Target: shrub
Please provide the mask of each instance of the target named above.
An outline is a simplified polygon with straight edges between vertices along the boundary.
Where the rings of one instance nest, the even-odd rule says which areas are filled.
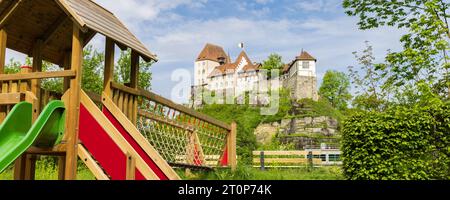
[[[417,179],[450,179],[450,103],[434,102],[429,105],[419,105],[407,107],[401,106],[390,108],[381,113],[373,112],[357,112],[345,120],[343,124],[342,131],[343,137],[342,146],[344,162],[343,167],[346,179],[380,180]]]

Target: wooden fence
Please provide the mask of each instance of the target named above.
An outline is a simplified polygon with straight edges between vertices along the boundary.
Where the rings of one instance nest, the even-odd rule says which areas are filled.
[[[340,156],[341,152],[338,150],[304,150],[302,151],[253,151],[253,167],[261,168],[263,170],[266,168],[291,168],[320,166],[335,165],[341,165]]]

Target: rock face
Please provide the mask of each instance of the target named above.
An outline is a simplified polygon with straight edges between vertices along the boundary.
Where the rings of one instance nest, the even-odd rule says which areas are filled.
[[[262,124],[258,126],[255,130],[254,134],[256,135],[256,139],[258,143],[263,144],[269,144],[272,140],[273,137],[277,134],[279,126],[278,123],[273,123],[275,124]]]
[[[327,116],[321,116],[317,117],[307,117],[301,118],[283,119],[280,123],[262,124],[255,129],[255,134],[258,142],[262,144],[268,144],[275,134],[281,143],[294,143],[295,149],[314,148],[335,148],[339,146],[337,138],[338,136],[338,122],[337,120]]]

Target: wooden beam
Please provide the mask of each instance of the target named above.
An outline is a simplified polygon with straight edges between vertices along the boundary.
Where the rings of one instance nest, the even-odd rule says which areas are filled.
[[[0,74],[0,81],[11,81],[37,79],[56,78],[63,78],[65,77],[74,78],[77,74],[75,70],[66,70],[62,71],[44,72],[37,72],[26,74]]]
[[[58,159],[58,180],[64,180],[65,170],[65,160],[66,158],[65,153],[63,156],[59,156]]]
[[[113,80],[114,64],[115,45],[113,40],[108,37],[106,38],[105,55],[105,61],[104,80],[104,93],[109,96],[107,97],[112,97],[111,84]]]
[[[139,145],[152,159],[155,163],[165,174],[170,180],[180,180],[180,177],[178,175],[163,158],[137,129],[135,125],[130,122],[127,118],[120,110],[114,102],[103,92],[102,98],[103,104],[112,114],[119,122],[130,135]]]
[[[14,180],[24,180],[25,178],[25,168],[26,158],[26,154],[22,154],[21,156],[17,158],[14,164]]]
[[[131,59],[130,82],[130,87],[136,89],[137,89],[138,85],[139,77],[139,55],[136,51],[132,50],[131,55]]]
[[[16,104],[20,102],[25,100],[25,93],[4,93],[0,94],[0,105],[11,105]]]
[[[126,169],[126,180],[135,180],[136,168],[136,160],[130,153],[126,154],[127,158]]]
[[[82,32],[87,32],[88,30],[87,26],[86,28],[86,23],[72,10],[74,9],[67,9],[71,7],[64,1],[56,0],[56,2],[63,10],[72,20],[73,21],[73,25],[76,26],[77,30],[81,31]]]
[[[176,110],[180,112],[210,123],[213,125],[229,130],[231,130],[231,126],[228,124],[204,114],[196,111],[192,109],[186,107],[175,103],[173,101],[169,100],[149,91],[143,90],[144,89],[139,89],[139,93],[141,97],[142,96],[158,103]]]
[[[6,53],[7,37],[7,33],[4,29],[0,29],[0,75],[3,74],[4,74],[4,69],[6,61]],[[6,114],[7,108],[4,106],[0,106],[0,123],[6,118]],[[2,88],[2,93],[7,93],[3,90]],[[1,85],[1,81],[0,83]]]
[[[67,137],[67,151],[66,155],[65,178],[67,180],[72,180],[76,179],[77,167],[77,154],[78,140],[80,99],[81,85],[82,73],[83,51],[83,41],[81,37],[81,31],[78,25],[74,22],[73,26],[72,43],[71,70],[75,71],[75,77],[70,80],[70,93],[69,102],[65,102],[67,110],[67,127],[66,131]]]
[[[136,167],[142,174],[147,180],[159,180],[159,178],[151,169],[143,159],[134,149],[116,128],[109,120],[89,98],[84,92],[81,92],[81,101],[83,105],[96,121],[98,122],[113,141],[120,149],[124,154],[128,153],[133,156],[136,160]],[[158,161],[153,161],[156,163]]]
[[[85,164],[92,173],[96,178],[98,180],[110,180],[110,179],[102,169],[92,157],[88,151],[80,144],[78,146],[78,156]]]
[[[235,171],[237,166],[236,149],[236,140],[237,126],[236,122],[232,122],[231,125],[231,129],[227,138],[227,143],[228,159],[228,163],[232,170],[233,171]]]
[[[6,61],[6,54],[7,36],[7,32],[3,29],[1,29],[0,32],[0,74],[2,74],[4,73],[4,69]]]
[[[70,70],[71,66],[70,67],[71,63],[71,52],[66,52],[66,54],[65,54],[62,68],[65,70]],[[70,87],[70,77],[65,77],[63,83],[63,90],[64,92],[68,90]]]
[[[43,44],[42,40],[37,40],[37,41],[34,45],[32,53],[33,60],[32,61],[32,71],[35,72],[41,72],[42,70],[43,61],[42,54]],[[34,93],[38,100],[41,100],[41,81],[38,79],[32,79],[31,82],[31,92]],[[37,104],[33,104],[33,121],[37,119],[40,113],[40,105],[39,103]],[[18,74],[26,76],[34,73],[28,73],[26,74]]]
[[[114,82],[111,82],[110,84],[112,88],[120,90],[126,93],[139,96],[142,93],[137,89],[128,87]]]
[[[14,13],[22,2],[22,0],[18,0],[16,1],[11,3],[7,9],[1,14],[0,19],[0,29],[2,29],[11,18]]]
[[[70,18],[65,14],[61,15],[63,16],[58,17],[58,18],[44,33],[40,38],[43,42],[44,47],[55,35],[63,26],[66,23],[70,21]]]
[[[28,154],[44,155],[48,155],[59,156],[65,155],[66,149],[66,144],[59,144],[59,145],[49,148],[41,148],[32,146],[25,152]]]
[[[84,33],[83,38],[83,43],[84,41],[83,47],[85,47],[92,39],[92,38],[98,33],[94,31],[90,29],[89,28],[88,32]]]

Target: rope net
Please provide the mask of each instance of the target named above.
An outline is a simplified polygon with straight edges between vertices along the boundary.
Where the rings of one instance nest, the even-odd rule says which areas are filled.
[[[219,165],[225,150],[228,130],[200,119],[194,116],[184,113],[146,98],[141,97],[139,105],[139,111],[136,125],[138,129],[146,138],[149,142],[169,164],[178,166],[199,167],[214,167]]]

